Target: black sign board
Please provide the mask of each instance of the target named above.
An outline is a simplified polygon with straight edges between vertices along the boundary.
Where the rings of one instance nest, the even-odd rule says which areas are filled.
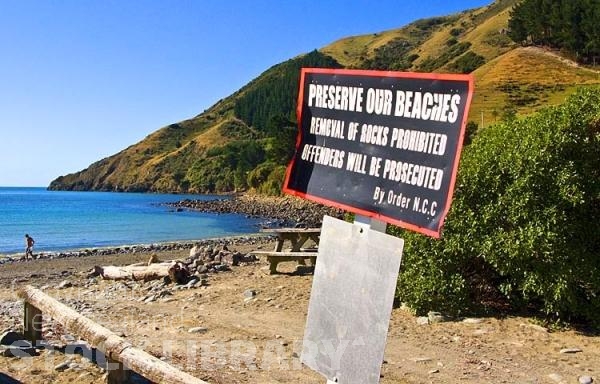
[[[442,224],[450,206],[469,107],[473,91],[472,75],[410,73],[379,71],[310,68],[302,69],[297,111],[299,130],[295,154],[287,170],[284,192],[374,218],[438,238]]]

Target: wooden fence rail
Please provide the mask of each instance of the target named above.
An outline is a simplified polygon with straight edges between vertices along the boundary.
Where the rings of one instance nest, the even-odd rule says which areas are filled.
[[[18,290],[18,295],[25,303],[24,325],[25,335],[34,346],[42,338],[41,331],[42,315],[46,314],[62,324],[65,329],[76,335],[104,353],[108,362],[113,362],[112,366],[119,366],[115,369],[108,369],[108,380],[109,384],[126,383],[129,379],[129,370],[133,371],[154,382],[161,383],[201,384],[207,383],[182,371],[141,350],[135,348],[123,338],[104,327],[81,315],[74,310],[35,288],[28,285]]]

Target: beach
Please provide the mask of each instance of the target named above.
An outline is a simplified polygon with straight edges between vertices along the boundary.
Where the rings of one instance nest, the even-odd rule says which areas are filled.
[[[22,331],[23,305],[14,293],[21,286],[32,285],[124,338],[135,346],[210,383],[325,383],[325,378],[302,364],[299,359],[312,283],[312,273],[299,269],[295,262],[280,263],[279,274],[267,275],[267,261],[248,258],[236,265],[210,269],[200,274],[202,280],[192,285],[165,284],[163,280],[143,281],[113,281],[91,274],[93,266],[124,265],[147,262],[152,255],[159,261],[184,260],[190,257],[190,242],[180,246],[157,245],[150,250],[140,246],[118,247],[118,252],[104,254],[87,250],[82,255],[0,264],[0,331]],[[417,317],[406,308],[397,306],[392,311],[380,383],[543,383],[578,382],[579,377],[600,377],[600,344],[595,336],[574,329],[554,331],[529,318],[516,316],[442,319],[436,316]],[[77,335],[70,334],[59,324],[45,317],[42,333],[49,346],[38,350],[39,355],[31,358],[0,357],[0,371],[8,378],[26,383],[104,383],[107,371],[91,361]],[[243,236],[231,238],[206,240],[202,247],[247,255],[252,250],[273,250],[273,238],[261,236]]]

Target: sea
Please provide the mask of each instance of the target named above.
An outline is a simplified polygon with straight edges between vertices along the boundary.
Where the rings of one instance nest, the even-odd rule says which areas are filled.
[[[25,252],[25,233],[35,239],[34,253],[127,245],[197,240],[257,233],[263,219],[246,217],[242,214],[220,214],[204,213],[186,210],[178,212],[164,203],[190,199],[208,200],[225,198],[216,195],[153,194],[145,193],[49,191],[44,188],[30,187],[0,187],[0,255],[8,255]]]

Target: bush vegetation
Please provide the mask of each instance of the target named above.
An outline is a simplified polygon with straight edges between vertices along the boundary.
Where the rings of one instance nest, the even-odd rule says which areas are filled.
[[[459,73],[470,73],[478,68],[485,63],[485,58],[471,51],[468,51],[453,62],[447,67],[451,71]]]
[[[500,304],[506,308],[534,310],[552,320],[585,321],[599,325],[597,315],[600,311],[600,164],[600,89],[579,90],[561,106],[549,108],[526,118],[511,118],[481,130],[463,151],[453,205],[445,223],[442,240],[437,240],[391,228],[390,233],[402,235],[406,241],[403,264],[397,292],[399,298],[420,313],[435,309],[454,315],[462,315],[468,310],[490,309]]]
[[[372,59],[366,59],[363,65],[365,69],[388,70],[396,70],[400,71],[409,69],[412,65],[412,62],[419,56],[412,55],[408,55],[408,52],[414,48],[414,45],[408,40],[401,38],[397,38],[375,49],[374,55]]]
[[[470,42],[461,42],[450,46],[443,50],[438,56],[434,57],[429,57],[422,61],[419,66],[417,70],[424,72],[432,72],[442,67],[448,63],[455,58],[463,54],[470,48],[471,44]]]

